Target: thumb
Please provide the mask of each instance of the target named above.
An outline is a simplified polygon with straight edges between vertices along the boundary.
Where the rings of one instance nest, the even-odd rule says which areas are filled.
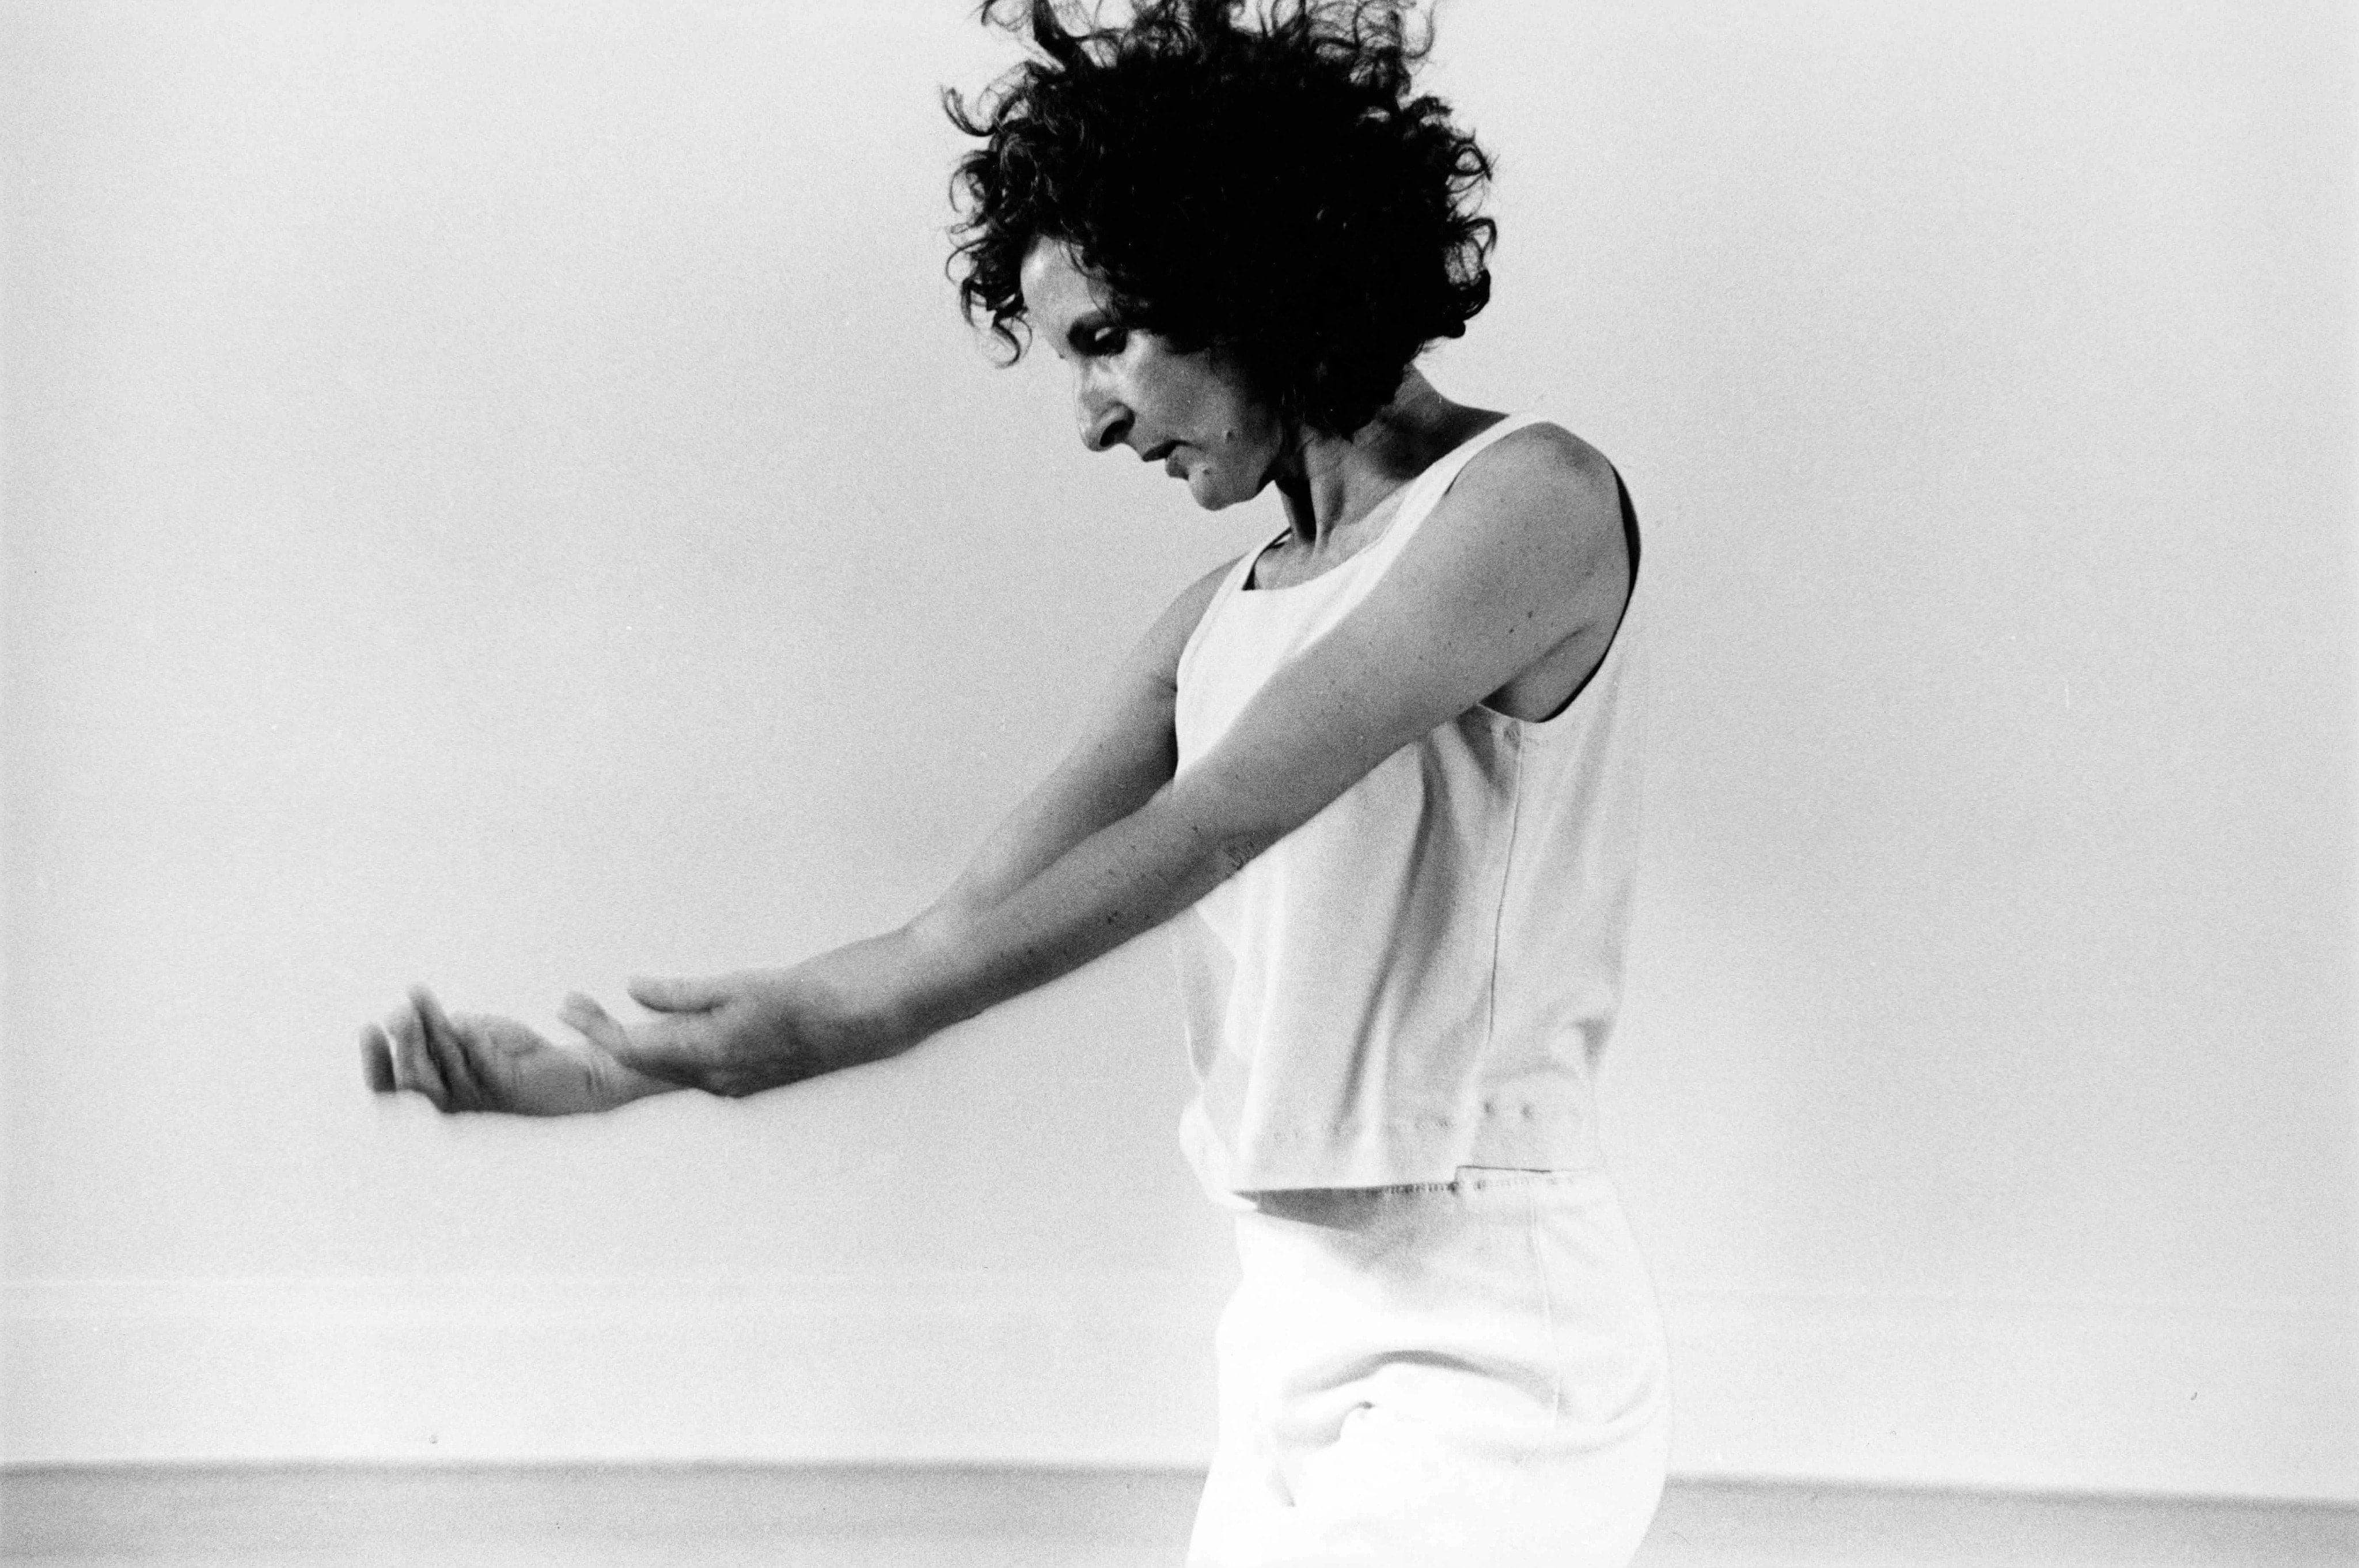
[[[700,1032],[709,1033],[709,1026],[687,1019],[659,1018],[625,1028],[610,1024],[614,1039],[608,1054],[624,1068],[649,1078],[681,1087],[706,1087],[710,1044],[700,1037]]]
[[[679,1027],[665,1019],[626,1027],[611,1017],[595,1000],[579,992],[567,996],[560,1010],[560,1018],[625,1070],[672,1084],[692,1083],[693,1060],[671,1037]]]
[[[629,995],[643,1006],[658,1012],[702,1012],[719,1007],[728,1000],[728,989],[720,981],[677,979],[639,978],[631,979],[625,987]]]

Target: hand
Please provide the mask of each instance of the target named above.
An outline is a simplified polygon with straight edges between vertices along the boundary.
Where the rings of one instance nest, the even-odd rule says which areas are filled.
[[[392,1015],[384,1026],[364,1030],[361,1045],[370,1087],[382,1095],[414,1090],[444,1112],[499,1112],[520,1115],[552,1116],[607,1110],[676,1087],[634,1071],[592,1044],[577,1047],[555,1044],[508,1019],[475,1015],[446,1016],[429,991],[413,990],[409,1007]]]
[[[855,1000],[875,986],[847,982],[875,979],[886,938],[824,956],[788,970],[745,970],[708,979],[636,979],[627,988],[632,998],[658,1016],[626,1025],[613,1019],[595,1000],[577,994],[567,999],[560,1016],[618,1065],[672,1087],[696,1087],[719,1096],[738,1098],[897,1054],[922,1037],[914,1028],[888,1022],[886,1011]]]

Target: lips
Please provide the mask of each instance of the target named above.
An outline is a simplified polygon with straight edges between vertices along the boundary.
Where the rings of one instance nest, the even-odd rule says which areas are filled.
[[[1140,454],[1142,462],[1151,463],[1167,460],[1182,443],[1176,441],[1169,441],[1147,449]]]

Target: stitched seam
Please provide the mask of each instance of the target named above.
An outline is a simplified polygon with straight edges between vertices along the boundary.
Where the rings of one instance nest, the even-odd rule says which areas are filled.
[[[1546,1347],[1551,1372],[1551,1394],[1549,1425],[1553,1433],[1560,1421],[1564,1370],[1554,1323],[1552,1297],[1545,1259],[1539,1248],[1539,1219],[1537,1189],[1527,1190],[1527,1208],[1529,1216],[1527,1237],[1541,1290]]]
[[[1498,883],[1493,912],[1493,936],[1486,989],[1486,1011],[1482,1065],[1487,1065],[1495,1039],[1504,920],[1525,797],[1523,746],[1520,736],[1509,730],[1513,750],[1514,778],[1512,782],[1507,841],[1502,852]]]

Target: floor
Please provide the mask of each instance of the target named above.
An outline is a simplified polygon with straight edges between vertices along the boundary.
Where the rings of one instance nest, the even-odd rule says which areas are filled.
[[[436,1564],[438,1568],[1177,1568],[1199,1480],[1189,1474],[880,1467],[394,1468],[324,1467],[21,1469],[0,1472],[0,1562],[88,1568],[271,1568],[298,1564]],[[1765,1483],[1674,1482],[1638,1568],[1773,1568],[2026,1564],[2052,1568],[2148,1568],[2241,1564],[2350,1568],[2359,1562],[2359,1508],[2191,1500],[2017,1497]]]

